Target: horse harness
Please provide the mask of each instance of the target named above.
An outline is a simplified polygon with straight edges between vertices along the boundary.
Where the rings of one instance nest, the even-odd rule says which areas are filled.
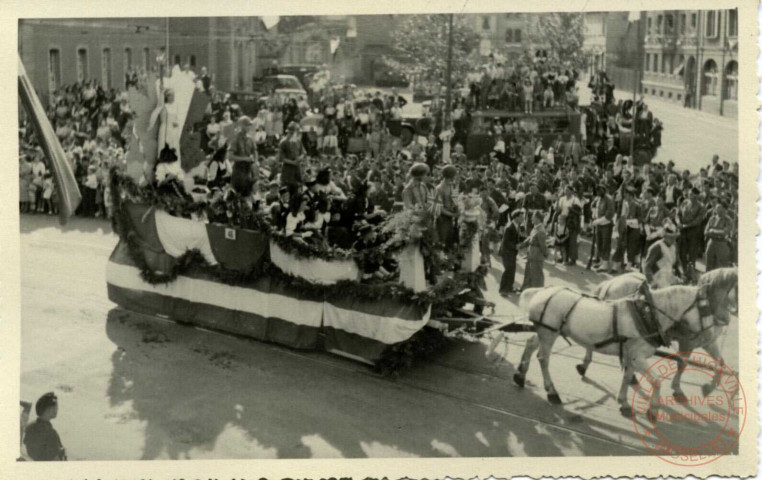
[[[571,346],[571,343],[563,331],[563,329],[570,316],[580,301],[584,298],[590,298],[597,299],[596,296],[583,293],[564,287],[553,293],[546,301],[541,312],[539,319],[535,321],[530,318],[530,321],[536,325],[547,329],[558,334]],[[580,295],[578,299],[576,300],[562,317],[561,325],[558,328],[542,323],[549,304],[555,295],[556,295],[562,291],[569,291]]]

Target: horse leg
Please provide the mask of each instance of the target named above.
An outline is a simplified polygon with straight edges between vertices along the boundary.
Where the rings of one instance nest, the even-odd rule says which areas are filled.
[[[677,371],[671,383],[671,386],[673,390],[674,398],[678,403],[682,403],[687,402],[687,398],[681,388],[681,378],[685,370],[687,362],[693,349],[684,349],[681,345],[679,348],[678,356],[674,358],[677,364]]]
[[[620,388],[617,398],[617,401],[620,405],[620,413],[627,418],[632,418],[632,409],[627,400],[627,395],[630,385],[630,381],[634,374],[634,367],[631,365],[627,365],[624,371]]]
[[[556,390],[551,378],[549,368],[550,358],[552,351],[552,347],[557,335],[553,334],[554,335],[546,335],[542,338],[540,338],[540,350],[538,357],[542,371],[544,384],[547,394],[548,399],[551,404],[561,404],[562,402]]]
[[[592,361],[593,349],[587,349],[582,363],[576,365],[576,369],[580,376],[584,377],[586,373],[587,368],[588,368]]]
[[[516,384],[520,387],[523,388],[525,384],[525,380],[532,354],[536,351],[540,344],[539,333],[537,333],[530,338],[527,342],[518,368],[518,372],[514,374],[513,379]]]
[[[702,386],[702,393],[705,397],[711,394],[719,384],[723,373],[723,371],[726,366],[722,357],[717,340],[715,340],[703,348],[707,351],[708,354],[718,360],[716,369],[714,374],[712,380]]]
[[[635,370],[645,377],[647,382],[651,385],[653,390],[651,396],[650,403],[647,412],[647,416],[650,422],[654,424],[658,422],[658,414],[659,408],[655,404],[660,397],[660,391],[662,380],[662,378],[656,378],[651,370],[649,370],[650,365],[649,365],[646,357],[639,356],[632,359],[632,364]]]

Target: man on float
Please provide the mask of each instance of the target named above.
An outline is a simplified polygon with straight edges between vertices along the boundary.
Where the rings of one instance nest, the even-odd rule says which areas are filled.
[[[455,223],[458,213],[458,208],[455,202],[454,183],[458,172],[456,167],[452,165],[448,165],[443,168],[442,173],[443,179],[436,188],[435,192],[436,212],[436,218],[435,222],[438,239],[444,246],[445,250],[452,248],[457,241],[457,233]]]
[[[678,235],[678,231],[676,225],[670,220],[666,220],[664,224],[664,237],[660,240],[656,242],[649,248],[644,265],[644,272],[647,280],[651,288],[662,288],[680,283],[680,277],[676,274],[678,271],[678,257],[675,242]]]

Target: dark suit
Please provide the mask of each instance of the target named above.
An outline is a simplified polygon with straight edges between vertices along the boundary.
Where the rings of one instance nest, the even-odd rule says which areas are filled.
[[[520,242],[520,236],[519,231],[515,224],[511,221],[505,229],[500,251],[504,268],[504,272],[501,278],[499,292],[504,293],[513,290],[516,268],[516,259],[518,251],[518,246]]]

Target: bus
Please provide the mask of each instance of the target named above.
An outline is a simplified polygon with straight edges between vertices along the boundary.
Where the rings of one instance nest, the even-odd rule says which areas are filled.
[[[466,153],[468,158],[476,160],[492,151],[496,141],[493,134],[495,121],[514,128],[504,128],[506,133],[504,137],[507,143],[515,136],[524,137],[528,134],[533,134],[536,138],[540,138],[544,147],[548,148],[560,134],[566,139],[574,136],[581,141],[581,113],[567,108],[539,111],[531,114],[515,111],[493,110],[476,111],[472,114],[468,127],[466,143]]]

